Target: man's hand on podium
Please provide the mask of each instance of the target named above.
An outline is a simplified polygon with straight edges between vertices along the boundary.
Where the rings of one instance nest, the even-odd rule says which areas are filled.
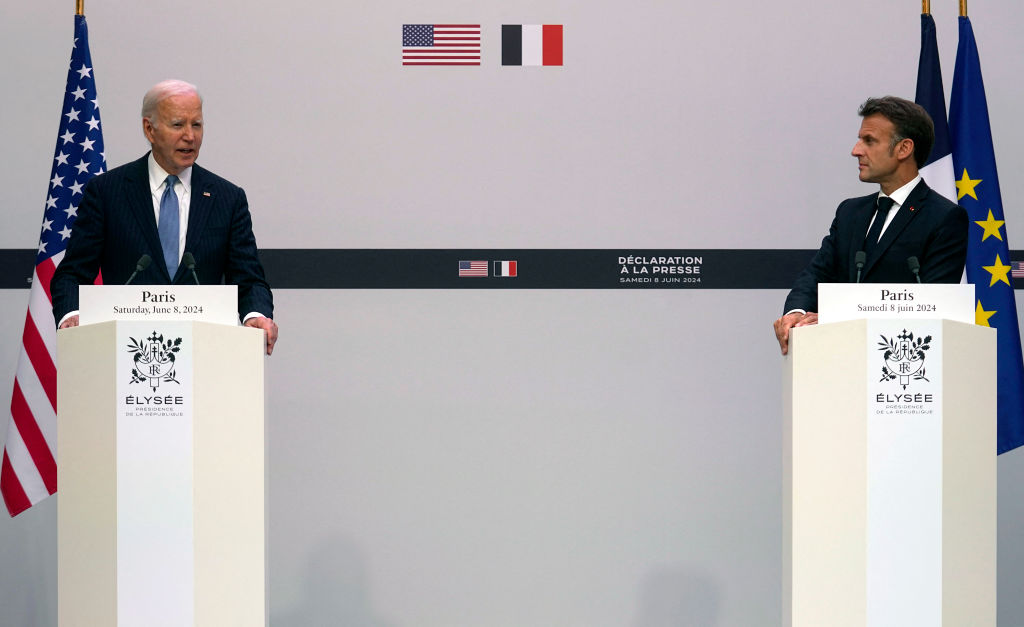
[[[278,337],[278,325],[270,318],[260,316],[251,318],[244,322],[244,326],[262,329],[266,332],[267,346],[267,354],[271,355]]]
[[[79,315],[70,316],[60,324],[59,329],[63,329],[75,327],[79,326]]]
[[[802,312],[796,311],[787,314],[781,317],[774,322],[775,333],[783,355],[788,354],[788,349],[790,330],[793,327],[807,326],[817,324],[819,315],[815,312]]]

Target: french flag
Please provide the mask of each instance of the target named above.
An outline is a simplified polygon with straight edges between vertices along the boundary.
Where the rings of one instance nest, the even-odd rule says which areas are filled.
[[[502,66],[563,66],[563,25],[502,25]]]
[[[935,21],[929,12],[921,15],[922,34],[915,102],[923,107],[932,118],[935,129],[935,143],[925,166],[921,168],[920,173],[927,185],[940,194],[953,202],[957,202],[955,183],[956,178],[953,170],[952,147],[947,120],[947,115],[938,53]]]
[[[493,261],[493,276],[498,277],[517,277],[517,261],[512,260]]]

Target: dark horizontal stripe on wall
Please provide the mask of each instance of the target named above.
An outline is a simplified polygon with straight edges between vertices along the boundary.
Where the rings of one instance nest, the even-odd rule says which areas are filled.
[[[355,249],[265,249],[260,252],[269,283],[276,289],[787,289],[814,254],[813,250],[782,249]],[[30,286],[36,250],[0,249],[0,289],[26,288]],[[486,268],[486,276],[460,276],[460,262],[473,262],[476,269]],[[503,267],[514,268],[514,276],[496,276],[495,261],[515,261]],[[1013,251],[1011,259],[1024,261],[1024,251]],[[1014,279],[1014,288],[1024,288],[1024,279]]]
[[[802,250],[590,249],[319,249],[315,250],[269,249],[260,252],[272,287],[325,289],[350,288],[416,289],[746,289],[789,287],[797,274],[808,262],[814,251]],[[460,276],[460,262],[485,262],[487,276]],[[516,261],[516,276],[495,276],[495,261]]]
[[[27,288],[31,285],[37,251],[30,249],[0,249],[0,288],[4,289]]]

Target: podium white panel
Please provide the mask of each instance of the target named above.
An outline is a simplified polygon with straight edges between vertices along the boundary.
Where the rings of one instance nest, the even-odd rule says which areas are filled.
[[[234,285],[80,285],[79,292],[80,324],[85,325],[108,321],[157,321],[208,322],[234,326],[238,323],[237,302],[238,287]]]
[[[208,358],[195,360],[195,379],[212,383],[195,396],[194,482],[196,576],[195,580],[196,626],[224,626],[265,625],[268,618],[266,587],[266,523],[265,387],[264,382],[265,346],[263,331],[245,327],[229,328],[228,335],[220,325],[194,324],[193,340]]]
[[[908,284],[848,283],[823,283],[818,286],[819,324],[865,319],[938,320],[942,319],[953,320],[971,324],[975,323],[974,298],[974,285],[967,284],[912,283]]]
[[[879,333],[878,321],[859,320],[794,329],[785,368],[783,624],[788,626],[995,625],[996,553],[996,410],[995,330],[951,321],[893,321],[893,332]],[[889,344],[928,345],[923,354],[927,366],[906,362],[901,367],[883,359]],[[921,332],[911,340],[908,328]]]
[[[58,335],[58,625],[105,625],[124,627],[265,625],[267,620],[265,550],[264,342],[261,330],[204,323],[147,321],[102,323],[61,331]],[[158,335],[180,348],[173,370],[143,369],[146,359],[133,359],[134,355],[152,350]],[[129,349],[142,344],[144,351]]]

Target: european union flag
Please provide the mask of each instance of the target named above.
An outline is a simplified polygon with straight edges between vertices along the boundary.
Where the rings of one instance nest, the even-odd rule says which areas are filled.
[[[949,118],[958,201],[969,213],[969,239],[967,259],[967,278],[976,288],[976,324],[997,328],[998,374],[998,453],[1006,452],[1024,444],[1024,367],[1011,274],[1011,266],[988,112],[977,47],[969,17],[959,17],[959,41],[952,87]]]

